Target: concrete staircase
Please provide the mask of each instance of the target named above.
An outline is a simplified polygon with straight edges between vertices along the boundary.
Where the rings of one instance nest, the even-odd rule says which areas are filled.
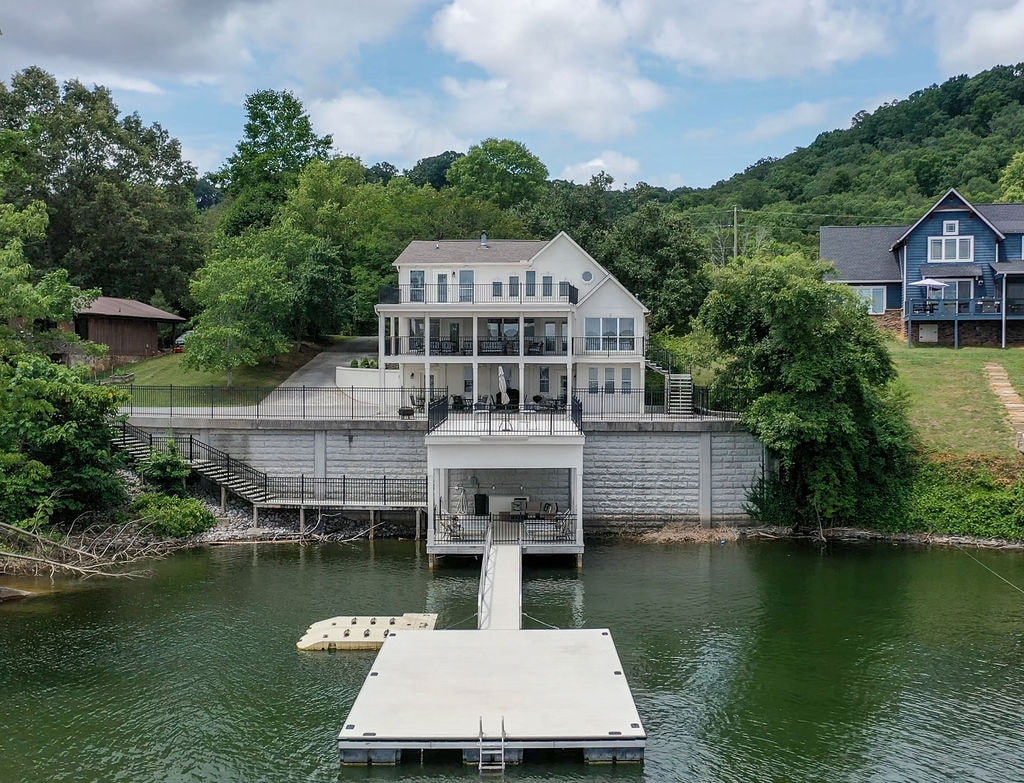
[[[195,473],[232,492],[250,503],[261,504],[273,500],[275,496],[267,490],[267,475],[248,464],[189,436],[181,443],[175,438],[179,453]],[[127,453],[136,461],[146,460],[152,454],[154,447],[152,435],[132,425],[125,423],[119,426],[111,444]]]

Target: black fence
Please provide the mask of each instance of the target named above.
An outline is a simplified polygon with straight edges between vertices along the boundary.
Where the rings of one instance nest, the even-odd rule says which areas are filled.
[[[489,530],[491,543],[500,544],[558,543],[577,544],[576,537],[575,519],[569,512],[547,518],[535,518],[505,513],[500,514],[455,516],[447,514],[440,514],[435,521],[434,543],[455,545],[477,543],[482,545],[486,541]]]
[[[498,281],[478,284],[453,282],[442,284],[384,286],[379,289],[379,304],[458,304],[494,303],[498,304],[547,303],[578,304],[578,288],[565,281],[556,281],[549,279],[536,283],[515,282]]]
[[[664,389],[651,389],[639,390],[602,384],[593,384],[574,391],[574,398],[579,400],[581,407],[581,419],[588,420],[619,419],[636,420],[677,416],[691,418],[725,420],[735,419],[740,415],[736,412],[710,409],[709,394],[707,387],[691,386],[676,392]]]
[[[281,387],[225,388],[209,386],[147,386],[132,385],[124,387],[131,398],[122,409],[130,415],[152,413],[171,416],[194,417],[336,419],[381,420],[408,418],[424,413],[428,400],[447,396],[447,388],[434,389],[428,394],[424,388],[322,387]]]

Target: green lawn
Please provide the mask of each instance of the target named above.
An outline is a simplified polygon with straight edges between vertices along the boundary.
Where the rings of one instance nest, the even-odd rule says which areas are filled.
[[[1024,391],[1024,350],[1017,348],[1006,349],[969,347],[957,350],[935,346],[916,346],[910,349],[903,342],[892,342],[890,346],[891,353],[910,398],[910,419],[926,450],[962,454],[987,454],[1010,457],[1016,456],[1015,435],[1004,408],[989,387],[983,368],[987,362],[997,362],[1003,366],[1018,391]]]
[[[136,363],[117,367],[116,374],[135,373],[134,385],[142,386],[201,386],[221,388],[226,387],[226,373],[190,370],[183,367],[184,353],[168,353]],[[322,349],[303,345],[302,351],[294,351],[277,357],[276,361],[255,367],[238,369],[234,372],[233,386],[237,388],[270,387],[279,385],[296,370],[303,366]]]

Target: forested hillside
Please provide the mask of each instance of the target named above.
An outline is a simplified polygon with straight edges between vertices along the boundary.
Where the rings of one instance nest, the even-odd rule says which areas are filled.
[[[986,202],[1021,191],[999,181],[1014,154],[1024,149],[1024,75],[1016,65],[959,77],[852,118],[850,128],[823,132],[813,143],[780,159],[764,159],[710,188],[669,190],[640,183],[621,191],[603,174],[582,185],[550,179],[545,164],[516,140],[487,138],[466,152],[440,151],[402,172],[386,160],[370,164],[334,149],[330,135],[317,135],[299,99],[287,92],[261,91],[246,98],[247,119],[235,151],[221,168],[199,179],[170,132],[135,115],[123,116],[105,88],[58,82],[40,69],[28,68],[0,86],[0,187],[5,201],[20,210],[41,201],[49,217],[45,238],[25,243],[25,255],[38,273],[67,268],[71,283],[172,309],[221,334],[222,349],[194,353],[195,361],[259,361],[294,340],[336,332],[363,332],[377,327],[373,309],[379,286],[393,281],[391,262],[410,239],[512,237],[547,238],[564,229],[652,308],[652,329],[685,333],[707,290],[706,264],[721,265],[733,256],[815,251],[819,225],[899,222],[913,219],[952,185],[970,199]]]

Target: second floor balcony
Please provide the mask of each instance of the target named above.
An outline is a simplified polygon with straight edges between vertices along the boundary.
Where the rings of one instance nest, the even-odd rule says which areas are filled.
[[[384,286],[379,289],[379,304],[391,305],[464,306],[484,304],[491,305],[541,306],[548,305],[568,306],[578,304],[578,288],[563,280],[557,283],[526,284],[512,285],[505,283],[491,283],[463,284],[455,282],[443,285],[433,284],[418,286],[408,285]]]

